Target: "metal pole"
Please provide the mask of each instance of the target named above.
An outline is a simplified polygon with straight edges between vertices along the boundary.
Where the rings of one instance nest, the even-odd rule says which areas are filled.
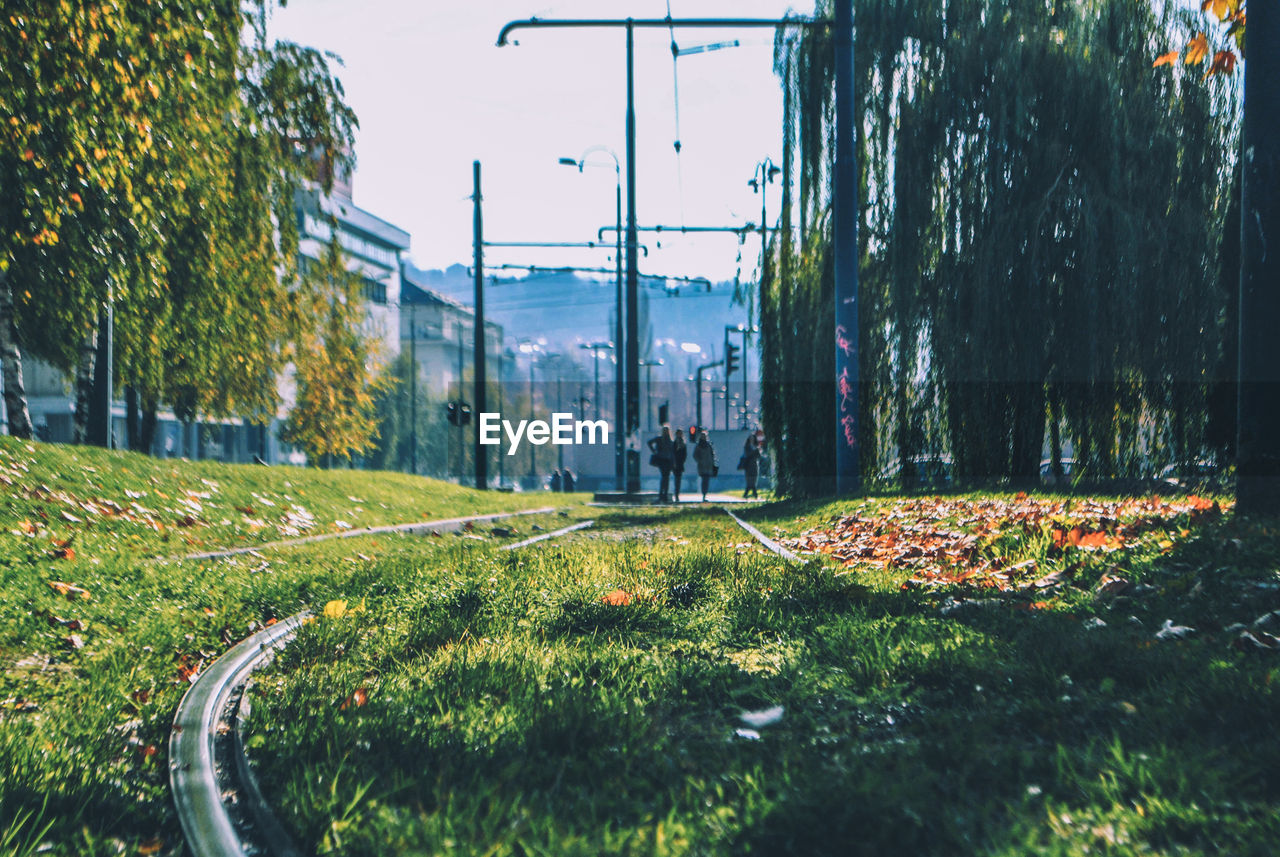
[[[473,437],[475,460],[475,487],[479,490],[487,490],[487,448],[480,443],[480,415],[487,410],[486,367],[486,337],[483,295],[484,289],[482,200],[481,189],[481,164],[477,159],[473,162],[474,206],[474,255],[475,277],[474,291],[475,309],[475,325],[473,346],[474,378]]]
[[[530,423],[535,419],[534,396],[534,352],[530,351],[530,371],[529,386],[530,408]],[[529,443],[529,477],[531,484],[531,490],[537,490],[536,479],[536,467],[534,453],[535,449],[533,444]]]
[[[501,344],[498,353],[498,371],[497,375],[498,381],[498,408],[500,414],[504,409],[504,354],[503,347]],[[500,450],[497,455],[499,471],[499,487],[505,486],[505,455]]]
[[[835,381],[836,459],[835,488],[839,495],[855,494],[860,489],[859,432],[860,377],[859,373],[858,266],[858,180],[856,158],[854,83],[853,0],[837,0],[834,29],[836,122],[835,137],[835,160],[832,195],[835,296]]]
[[[639,358],[636,187],[636,122],[634,102],[634,32],[633,19],[626,20],[626,67],[627,89],[626,120],[627,200],[626,251],[626,367],[627,435],[639,450],[639,393],[638,372]],[[640,489],[640,476],[638,471],[634,473],[627,472],[626,493],[638,493]]]
[[[114,397],[114,300],[109,287],[107,306],[106,357],[107,361],[106,382],[106,449],[114,449],[114,423],[112,409]]]
[[[594,394],[595,398],[594,407],[594,415],[596,420],[599,420],[600,414],[600,395],[599,372],[599,351],[593,348],[594,380]]]
[[[458,365],[457,400],[459,420],[457,428],[458,461],[457,474],[459,485],[463,483],[465,464],[465,432],[460,418],[462,411],[464,384],[463,386],[465,348],[464,337],[464,325],[460,317],[458,327]]]
[[[1272,514],[1280,511],[1280,453],[1275,444],[1275,434],[1280,422],[1280,340],[1273,333],[1280,320],[1280,265],[1276,249],[1280,244],[1280,93],[1280,12],[1275,3],[1261,2],[1250,6],[1248,25],[1249,52],[1244,73],[1244,104],[1240,295],[1239,302],[1239,350],[1237,502],[1238,512]]]
[[[696,416],[695,423],[700,431],[702,427],[702,374],[703,370],[700,366],[696,371],[696,381],[695,406]]]
[[[625,440],[626,410],[623,355],[624,329],[623,285],[624,279],[622,217],[622,197],[621,172],[615,156],[615,166],[616,192],[615,196],[616,228],[615,237],[616,295],[615,344],[614,350],[615,372],[615,466],[616,490],[622,491],[626,488],[625,459]]]
[[[411,395],[410,427],[411,453],[411,472],[416,475],[418,471],[417,400],[417,379],[418,369],[416,357],[416,323],[411,314],[410,327],[411,336],[410,347],[410,355],[411,375],[410,379]]]

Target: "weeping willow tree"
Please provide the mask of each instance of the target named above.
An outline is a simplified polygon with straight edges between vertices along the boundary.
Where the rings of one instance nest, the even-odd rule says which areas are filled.
[[[963,479],[1035,478],[1047,449],[1055,459],[1067,445],[1096,478],[1137,475],[1167,461],[1191,461],[1230,433],[1214,420],[1214,393],[1232,373],[1230,285],[1220,263],[1233,171],[1234,106],[1232,84],[1152,68],[1151,58],[1167,40],[1170,23],[1133,0],[867,0],[856,8],[855,69],[860,187],[860,317],[864,478],[873,478],[891,462],[947,454]],[[831,341],[833,290],[829,195],[834,113],[834,52],[825,31],[780,33],[774,58],[784,89],[784,171],[788,180],[782,223],[765,261],[775,273],[760,299],[766,424],[784,493],[809,494],[830,490],[834,464],[833,352],[811,344]],[[830,17],[829,2],[819,2],[816,15]]]

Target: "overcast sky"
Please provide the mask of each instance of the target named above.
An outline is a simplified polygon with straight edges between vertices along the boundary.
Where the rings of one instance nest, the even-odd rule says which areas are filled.
[[[668,0],[366,0],[294,0],[273,15],[271,35],[337,53],[345,64],[337,70],[359,119],[354,197],[358,205],[412,233],[411,261],[428,269],[472,261],[472,161],[481,160],[486,240],[495,241],[586,241],[614,220],[614,172],[610,156],[596,153],[589,161],[608,166],[579,172],[556,163],[560,157],[580,157],[589,146],[609,146],[622,161],[625,193],[625,35],[622,29],[540,29],[517,32],[518,45],[498,48],[495,40],[505,22],[530,18],[663,18]],[[760,160],[780,160],[781,92],[772,70],[772,30],[676,30],[676,42],[683,48],[738,39],[742,46],[682,56],[678,61],[680,156],[675,155],[676,102],[669,34],[664,30],[636,30],[638,214],[640,225],[738,225],[759,220],[760,199],[747,184]],[[732,279],[737,266],[738,244],[733,236],[661,239],[641,234],[651,253],[641,260],[641,272]],[[789,11],[810,15],[813,4],[768,0],[669,0],[672,17],[781,17]],[[486,261],[554,265],[612,265],[605,250],[491,249]],[[759,240],[743,246],[743,276],[754,270]],[[777,217],[777,184],[769,188],[770,221]]]

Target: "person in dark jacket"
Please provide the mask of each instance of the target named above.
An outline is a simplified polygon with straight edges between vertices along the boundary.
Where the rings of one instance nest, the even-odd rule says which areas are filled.
[[[660,483],[659,502],[664,503],[669,501],[669,481],[674,462],[674,443],[669,425],[663,425],[662,434],[649,440],[647,444],[652,453],[650,463],[659,469],[660,475]]]
[[[682,479],[688,452],[688,448],[684,439],[683,431],[674,432],[673,445],[673,487],[674,501],[679,504]]]
[[[566,468],[562,471],[561,490],[564,492],[573,492],[575,489],[575,478],[570,469]]]
[[[693,452],[694,459],[701,482],[702,499],[705,503],[711,478],[718,474],[718,464],[713,446],[708,439],[707,432],[704,430],[699,433],[698,440]]]
[[[744,498],[758,498],[757,482],[759,475],[761,454],[755,433],[753,432],[747,435],[742,456],[742,468],[745,474],[746,486],[744,493]]]

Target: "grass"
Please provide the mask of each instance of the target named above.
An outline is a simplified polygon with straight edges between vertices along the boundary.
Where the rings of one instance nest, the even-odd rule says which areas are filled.
[[[1137,533],[1115,550],[1057,549],[1049,528],[991,535],[978,554],[1040,563],[1040,575],[1073,567],[1067,582],[1039,588],[941,585],[902,589],[918,569],[813,563],[797,570],[759,552],[722,513],[689,510],[663,513],[630,512],[611,520],[620,528],[541,550],[418,561],[385,569],[364,613],[312,624],[255,688],[251,746],[267,786],[304,849],[319,853],[600,854],[1271,854],[1280,838],[1280,746],[1274,738],[1280,653],[1239,649],[1236,628],[1280,606],[1275,524],[1205,514],[1176,514]],[[795,535],[850,510],[887,518],[903,504],[887,497],[867,505],[775,505],[754,511],[758,523]],[[1104,574],[1130,581],[1129,595],[1095,591]],[[1181,639],[1156,637],[1166,618],[1197,629]],[[757,729],[742,718],[781,706],[781,718]],[[974,502],[1023,503],[987,495]]]
[[[518,522],[519,536],[353,537],[198,563],[164,559],[183,552],[278,539],[287,503],[305,507],[321,530],[548,502],[545,496],[484,495],[389,475],[165,463],[121,454],[23,444],[0,439],[0,471],[7,479],[0,515],[0,854],[151,854],[183,851],[166,788],[168,724],[190,674],[261,623],[340,598],[349,609],[311,622],[254,686],[248,743],[266,792],[305,851],[351,854],[946,854],[1025,855],[1271,854],[1280,838],[1280,744],[1274,739],[1280,654],[1265,647],[1277,626],[1252,624],[1280,606],[1278,524],[1199,509],[1104,506],[1094,498],[970,495],[762,505],[739,512],[795,549],[815,551],[800,568],[765,553],[724,514],[708,507],[607,512],[579,507]],[[589,515],[601,525],[566,539],[502,554],[496,545]],[[108,502],[154,509],[151,523],[114,511]],[[1195,631],[1157,636],[1167,622]]]
[[[468,534],[435,537],[359,536],[199,563],[168,558],[181,553],[265,542],[283,536],[303,518],[293,507],[305,509],[315,521],[303,533],[337,532],[339,519],[361,526],[551,505],[558,497],[487,494],[397,474],[311,471],[154,460],[126,453],[22,443],[0,437],[0,593],[0,854],[178,854],[182,843],[167,788],[167,741],[172,715],[193,674],[256,627],[351,591],[375,591],[380,564],[400,557],[461,556],[565,523],[558,514],[531,516],[509,525],[518,532],[497,538],[485,524]]]

